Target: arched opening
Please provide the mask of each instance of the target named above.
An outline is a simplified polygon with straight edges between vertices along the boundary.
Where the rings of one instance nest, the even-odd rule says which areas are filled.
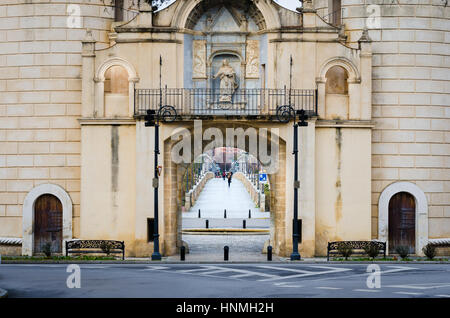
[[[44,194],[37,198],[34,204],[34,253],[43,253],[46,249],[50,249],[52,253],[62,253],[63,227],[63,210],[61,202],[57,197],[51,194]]]
[[[347,82],[348,76],[347,71],[342,66],[336,65],[330,68],[325,75],[326,80],[325,91],[326,94],[348,94],[348,86]]]
[[[414,196],[407,192],[399,192],[392,196],[389,202],[389,223],[388,227],[389,231],[389,253],[396,253],[396,249],[401,246],[404,246],[408,248],[410,254],[415,253],[415,243],[416,213],[416,209]]]
[[[257,158],[241,149],[230,147],[219,147],[207,151],[195,159],[193,163],[188,166],[182,180],[184,189],[182,198],[181,217],[182,224],[177,241],[189,246],[190,260],[203,260],[213,257],[220,261],[224,246],[228,246],[235,256],[239,253],[239,259],[256,260],[265,258],[262,254],[264,246],[270,239],[270,200],[265,201],[266,196],[270,196],[270,187],[267,177],[259,178],[265,170]]]
[[[273,247],[274,254],[281,255],[287,255],[287,231],[284,225],[286,221],[286,191],[284,183],[286,176],[286,141],[280,138],[276,127],[268,131],[261,127],[238,123],[231,124],[217,121],[204,124],[199,128],[203,138],[201,152],[195,155],[206,154],[209,150],[224,147],[238,148],[238,153],[244,151],[255,156],[267,172],[266,179],[269,184],[268,191],[270,211],[269,224],[270,242]],[[188,156],[180,161],[172,156],[181,156],[180,145],[186,142],[178,138],[182,135],[193,136],[194,126],[187,126],[184,132],[179,131],[172,136],[165,139],[164,164],[163,168],[164,186],[164,214],[161,224],[164,228],[164,237],[161,248],[166,256],[174,256],[179,254],[182,241],[182,224],[183,214],[188,212],[185,205],[186,170],[190,170],[189,166],[194,162],[194,142],[187,143],[191,150]],[[230,189],[232,190],[239,175],[244,178],[241,172],[234,172]],[[224,191],[228,191],[227,179],[216,178],[222,186]],[[258,189],[257,169],[253,170],[254,189]],[[225,164],[224,168],[237,169],[240,165]],[[206,223],[203,218],[205,214],[201,212],[202,220],[199,226],[205,229]],[[224,208],[221,207],[217,214],[224,220]],[[256,142],[250,141],[250,136],[261,134]],[[259,257],[265,258],[261,251],[263,246],[257,245]],[[198,210],[192,210],[193,218],[198,220]],[[243,224],[243,218],[237,221],[242,230]],[[234,143],[229,144],[233,133],[235,138]],[[248,208],[244,208],[243,212],[248,218]],[[253,202],[253,208],[258,209],[257,205]],[[231,214],[227,210],[227,219]],[[189,183],[188,192],[192,189]],[[233,157],[229,162],[236,161]],[[220,170],[220,165],[217,165],[217,170]],[[188,175],[192,178],[191,171]],[[254,149],[255,144],[259,147]],[[241,137],[245,136],[245,141]],[[237,161],[245,160],[242,158]],[[201,200],[200,196],[197,201]]]
[[[107,69],[104,75],[105,79],[104,84],[105,112],[105,117],[110,117],[127,116],[129,107],[128,103],[129,95],[129,76],[127,70],[123,66],[117,65],[113,65]]]
[[[348,119],[349,114],[348,79],[348,75],[347,70],[343,67],[338,65],[334,65],[328,70],[325,75],[326,82],[325,86],[326,108],[326,117],[329,119]]]

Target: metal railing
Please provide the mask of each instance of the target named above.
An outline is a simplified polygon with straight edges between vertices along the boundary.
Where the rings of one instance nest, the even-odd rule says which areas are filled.
[[[175,108],[178,116],[276,116],[277,106],[290,105],[295,110],[303,109],[310,115],[317,115],[317,89],[237,89],[233,92],[219,89],[211,89],[195,88],[191,89],[181,88],[164,88],[162,89],[135,89],[135,116],[145,115],[148,109],[158,110],[161,105],[169,105]]]

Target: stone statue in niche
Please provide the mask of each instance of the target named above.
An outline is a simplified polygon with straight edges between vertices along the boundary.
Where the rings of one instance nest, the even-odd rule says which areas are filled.
[[[231,103],[232,96],[237,88],[238,84],[236,78],[236,73],[232,67],[229,64],[228,60],[224,59],[220,68],[217,73],[212,79],[220,78],[220,93],[219,102]]]

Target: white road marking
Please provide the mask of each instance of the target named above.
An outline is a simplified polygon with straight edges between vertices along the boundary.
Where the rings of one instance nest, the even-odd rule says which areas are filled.
[[[142,270],[142,271],[155,270],[164,270],[169,269],[169,267],[161,266],[147,266],[147,268],[143,269]]]
[[[263,265],[265,266],[258,266],[259,268],[263,268],[279,270],[294,272],[299,273],[311,273],[311,271],[302,270],[289,268],[279,267],[271,266],[267,266]]]
[[[339,290],[344,288],[331,287],[328,287],[324,286],[326,287],[315,287],[318,289],[334,290]]]
[[[407,292],[394,292],[397,294],[413,295],[423,295],[423,293],[419,293]]]
[[[199,272],[215,268],[214,266],[202,266],[199,268],[187,270],[176,270],[177,273],[188,273]]]
[[[311,276],[326,274],[348,271],[352,270],[353,269],[345,268],[339,268],[327,266],[310,266],[308,267],[315,268],[324,268],[329,270],[317,272],[315,271],[307,271],[306,273],[294,275],[285,276],[281,277],[279,276],[275,278],[263,279],[259,281],[264,281],[288,279],[295,278]]]
[[[384,274],[398,272],[409,270],[413,270],[417,268],[408,267],[404,266],[391,266],[387,265],[386,267],[393,268],[395,268],[390,270],[381,271],[380,274]]]
[[[365,292],[380,292],[380,290],[370,289],[355,289],[352,291]]]
[[[426,284],[422,284],[404,285],[393,285],[383,286],[386,287],[393,288],[412,289],[416,289],[420,290],[431,289],[439,288],[450,287],[450,284],[448,283],[424,283]]]
[[[301,285],[292,285],[292,283],[288,282],[281,282],[279,283],[275,283],[273,284],[278,287],[295,288],[299,288],[304,286]]]
[[[217,273],[226,272],[232,271],[232,269],[216,269],[218,270],[209,271],[200,273],[200,275],[206,275],[204,276],[212,275]]]
[[[436,297],[439,297],[450,298],[450,295],[436,295]]]

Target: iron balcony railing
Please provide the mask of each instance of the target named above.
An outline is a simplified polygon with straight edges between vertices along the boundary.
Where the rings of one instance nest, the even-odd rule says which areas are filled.
[[[195,88],[191,89],[169,88],[162,89],[135,89],[135,115],[140,116],[145,115],[148,109],[157,110],[162,106],[170,105],[175,109],[178,116],[275,116],[279,106],[290,105],[293,110],[297,110],[304,109],[309,116],[317,115],[317,89],[237,89],[231,94],[226,91],[218,89],[209,89]]]

